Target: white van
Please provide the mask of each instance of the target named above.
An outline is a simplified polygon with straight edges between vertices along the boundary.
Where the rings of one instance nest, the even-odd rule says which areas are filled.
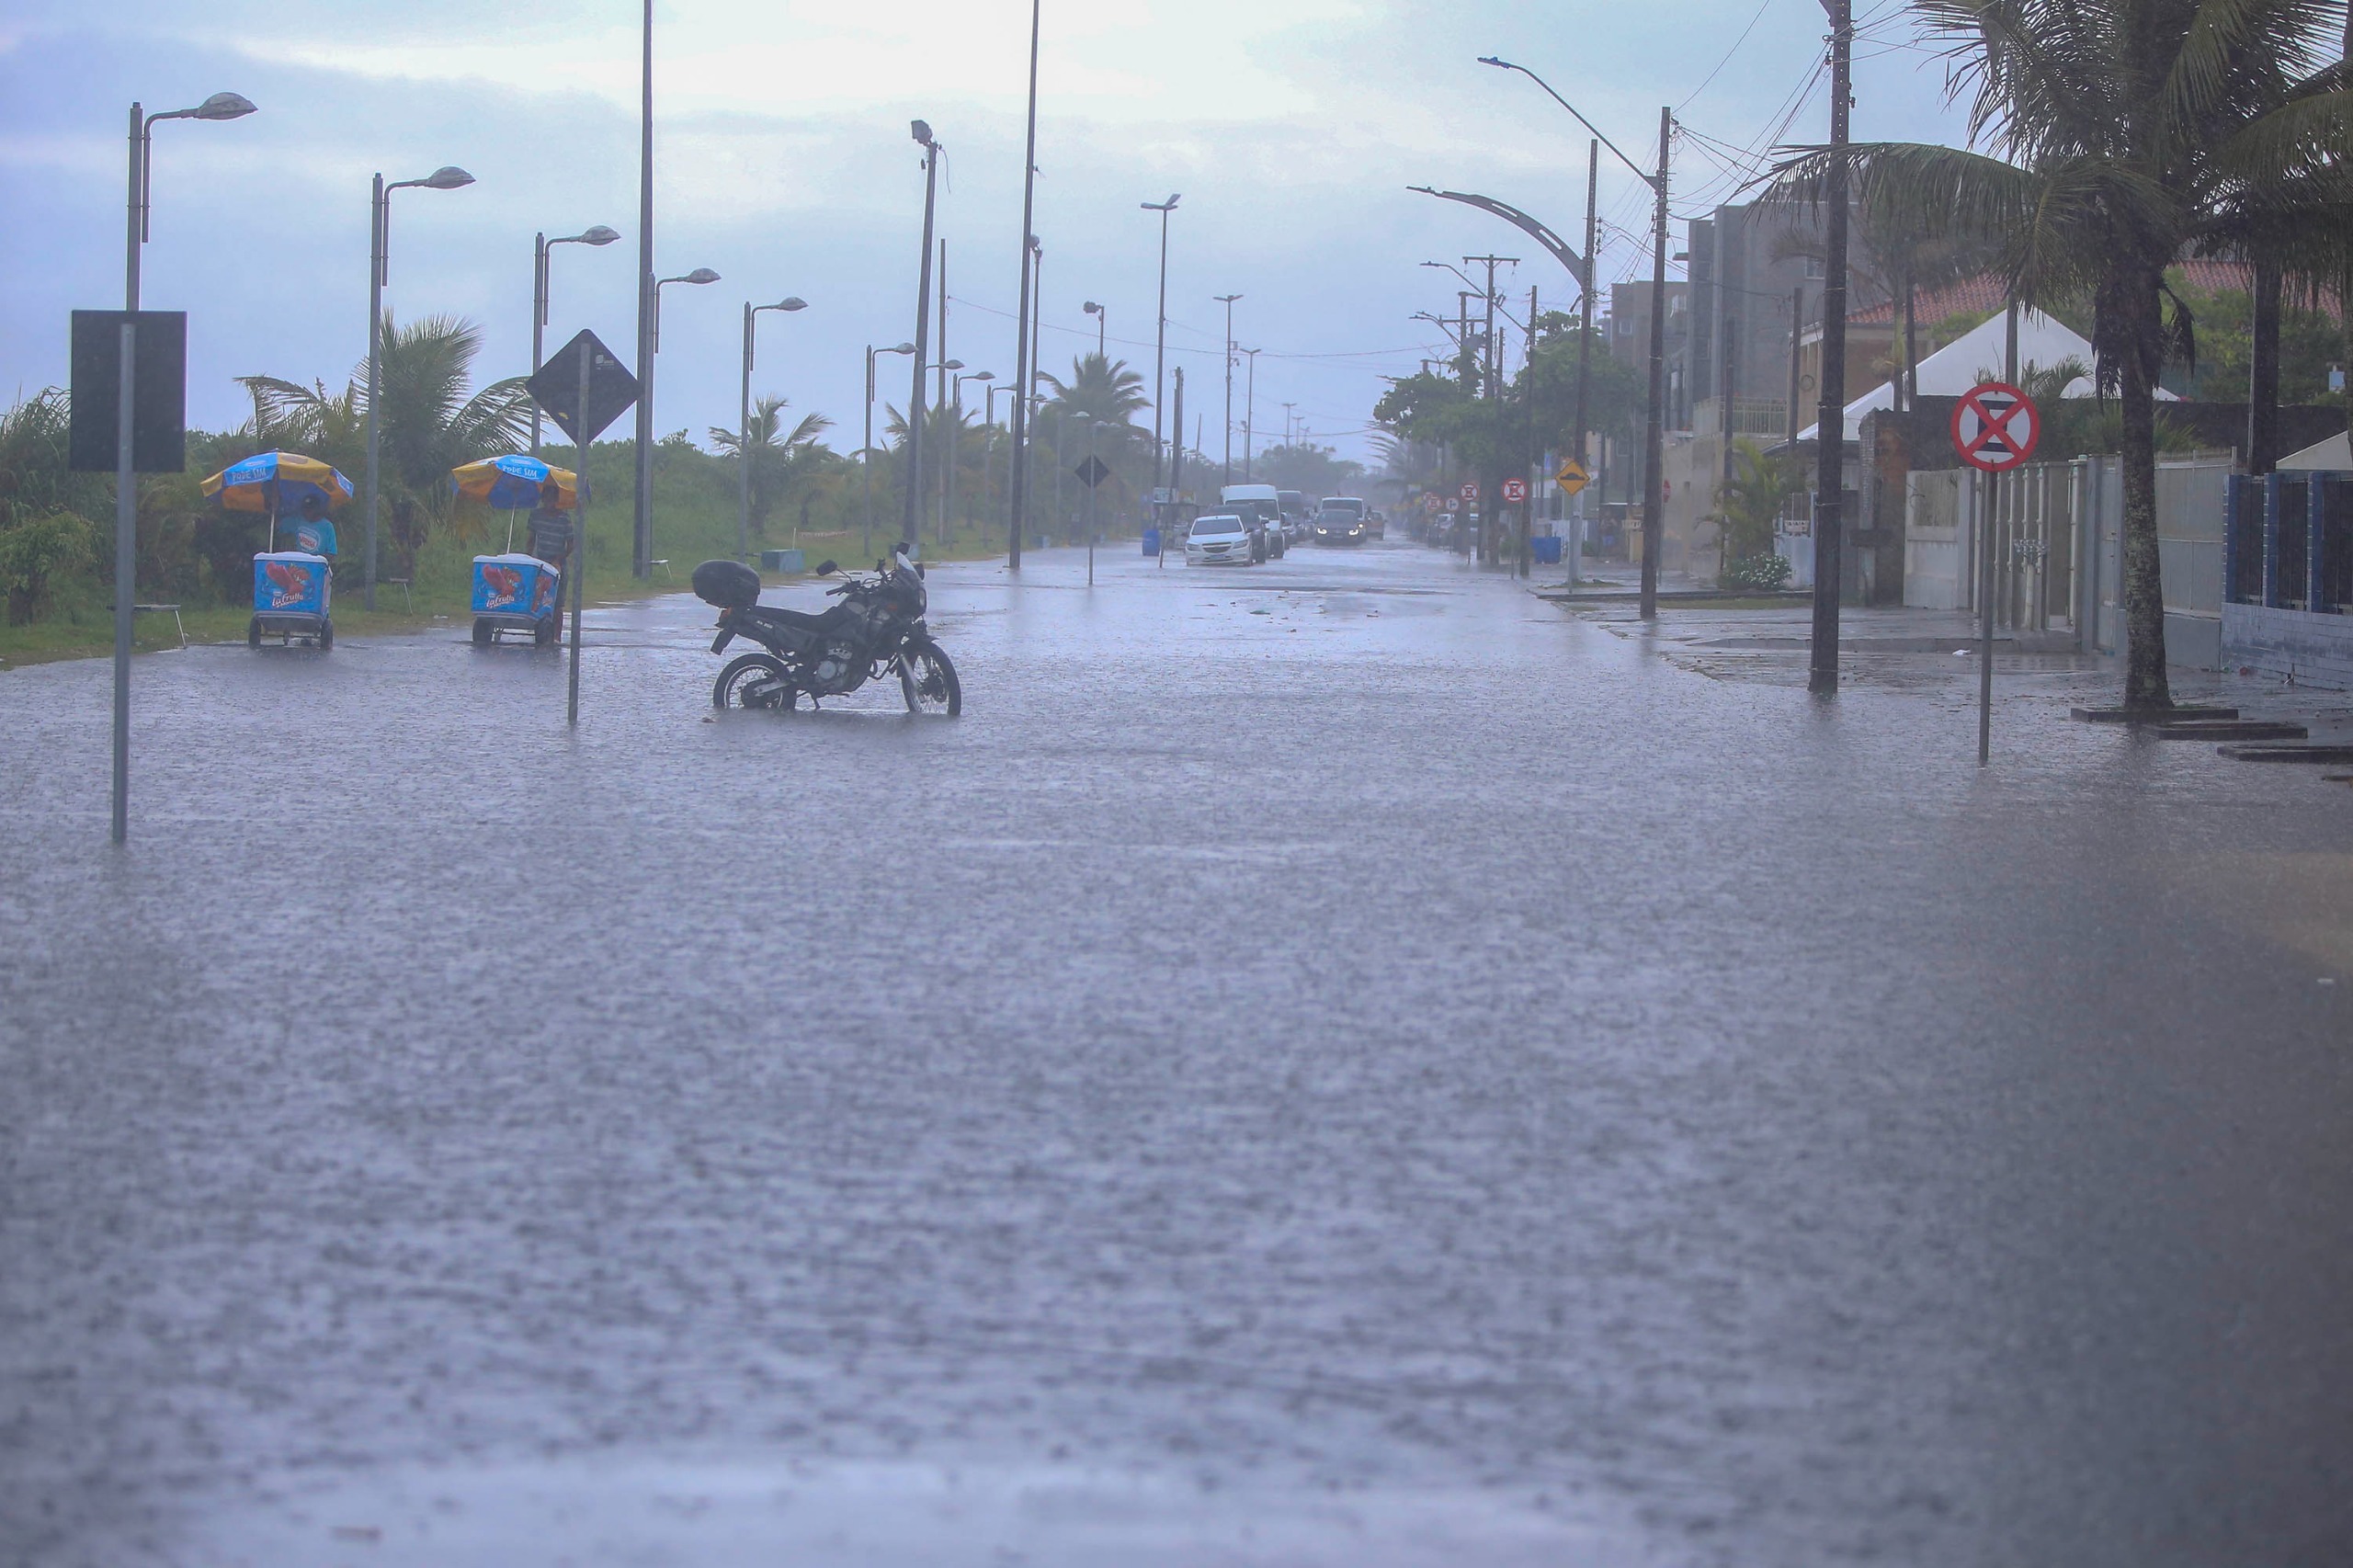
[[[1222,510],[1238,516],[1251,526],[1257,558],[1261,560],[1284,556],[1287,536],[1279,492],[1273,485],[1247,483],[1224,485],[1221,491]]]

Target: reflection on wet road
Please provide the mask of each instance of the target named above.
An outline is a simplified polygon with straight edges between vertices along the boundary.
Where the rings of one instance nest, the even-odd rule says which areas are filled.
[[[1978,774],[1965,693],[1858,685],[1829,708],[1781,685],[1721,680],[1402,542],[1224,572],[1071,554],[934,574],[934,627],[964,674],[965,718],[911,722],[890,689],[796,718],[710,713],[708,611],[682,595],[597,613],[578,733],[563,731],[559,661],[438,633],[286,655],[213,646],[142,661],[132,847],[106,846],[106,665],[0,673],[0,1561],[107,1562],[2198,1564],[2343,1562],[2353,1538],[2353,1254],[2343,787],[2063,719],[2102,676],[2062,668],[2007,688],[1995,768]]]

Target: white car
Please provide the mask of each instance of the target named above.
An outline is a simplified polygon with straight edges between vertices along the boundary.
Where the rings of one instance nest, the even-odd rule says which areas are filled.
[[[1222,514],[1195,517],[1188,529],[1185,545],[1187,565],[1224,563],[1252,565],[1256,558],[1253,536],[1247,520],[1238,515]]]

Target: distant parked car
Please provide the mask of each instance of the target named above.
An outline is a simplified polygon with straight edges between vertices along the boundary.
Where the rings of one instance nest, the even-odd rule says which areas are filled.
[[[1233,564],[1248,565],[1262,558],[1250,522],[1236,513],[1202,515],[1194,518],[1187,534],[1185,554],[1187,565]]]

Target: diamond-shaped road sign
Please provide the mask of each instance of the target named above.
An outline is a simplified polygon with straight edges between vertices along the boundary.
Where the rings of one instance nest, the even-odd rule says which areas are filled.
[[[585,441],[594,441],[619,415],[632,407],[639,395],[638,379],[589,331],[584,330],[557,352],[525,383],[532,398],[575,446]],[[585,422],[579,416],[582,357],[588,357],[588,406]]]
[[[1074,470],[1076,477],[1091,488],[1097,486],[1113,472],[1099,457],[1091,456]]]
[[[1563,461],[1555,472],[1554,477],[1563,494],[1568,495],[1574,495],[1590,483],[1590,476],[1583,465],[1574,458]]]

